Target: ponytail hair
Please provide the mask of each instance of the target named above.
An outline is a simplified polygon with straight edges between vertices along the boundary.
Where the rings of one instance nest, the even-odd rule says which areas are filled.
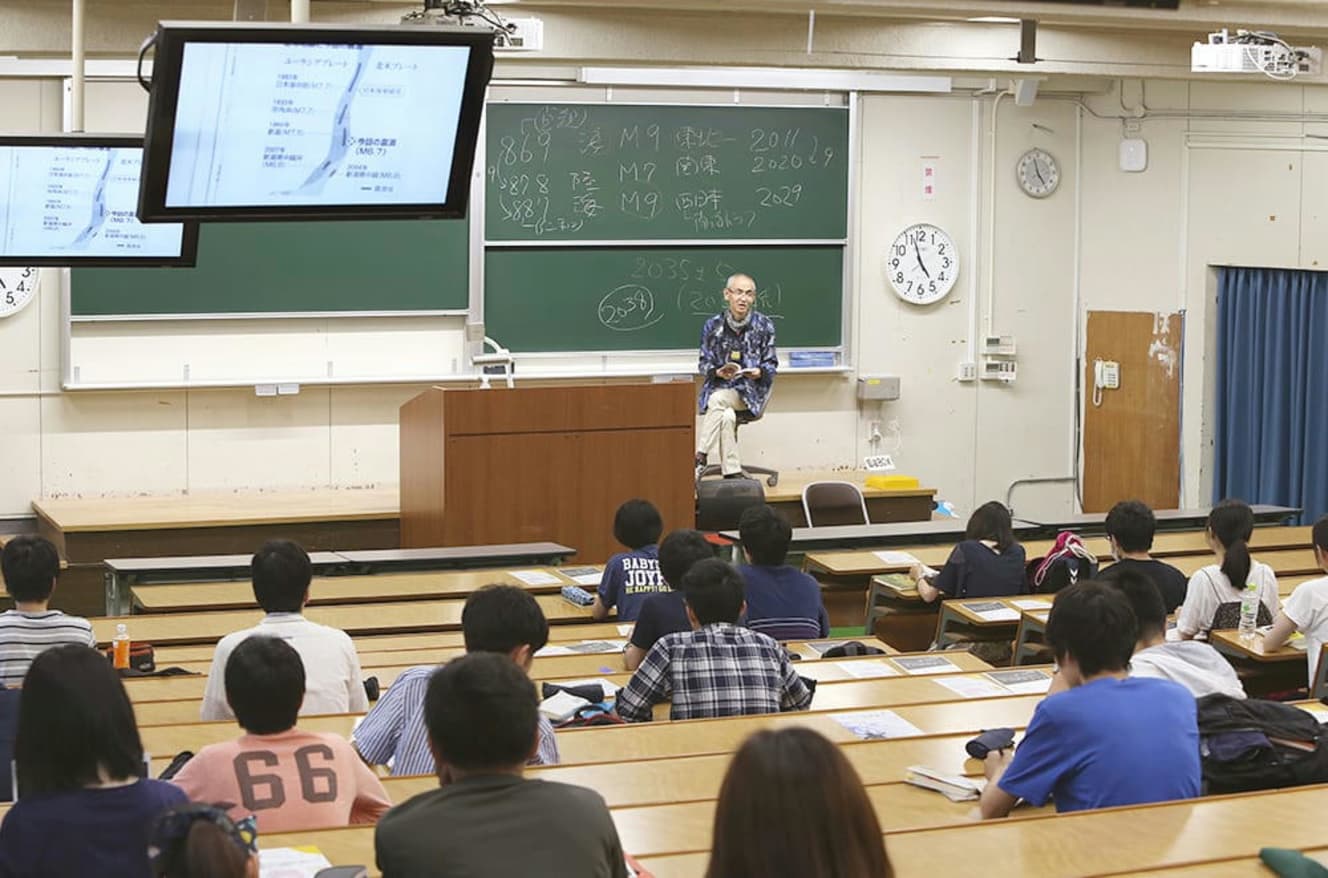
[[[1212,509],[1208,517],[1207,530],[1225,549],[1221,570],[1234,589],[1243,590],[1248,580],[1252,564],[1248,544],[1253,532],[1254,522],[1252,510],[1243,500],[1225,499]]]

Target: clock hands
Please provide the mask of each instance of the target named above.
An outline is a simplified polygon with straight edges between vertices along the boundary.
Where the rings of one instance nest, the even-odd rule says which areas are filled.
[[[1042,174],[1040,170],[1040,163],[1035,159],[1033,162],[1034,171],[1039,181],[1044,185],[1046,185],[1046,181]]]
[[[927,278],[930,279],[930,274],[923,261],[920,254],[920,250],[917,241],[916,236],[913,240],[913,244],[917,261]]]

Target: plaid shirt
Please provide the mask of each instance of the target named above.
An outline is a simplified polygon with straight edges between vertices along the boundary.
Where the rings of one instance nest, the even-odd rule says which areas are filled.
[[[782,647],[770,637],[729,623],[714,623],[695,631],[672,633],[655,642],[626,686],[617,694],[616,711],[629,722],[650,721],[654,704],[672,700],[670,716],[672,720],[770,713],[807,709],[813,697],[793,668]]]
[[[752,312],[748,327],[739,334],[729,328],[722,313],[707,320],[702,329],[698,362],[698,368],[704,379],[699,399],[699,411],[704,414],[712,391],[723,388],[735,389],[753,416],[760,418],[769,399],[778,365],[775,343],[775,327],[772,320],[759,312]],[[761,368],[762,376],[755,380],[741,376],[727,380],[717,376],[714,370],[729,363],[735,363],[744,368]]]
[[[351,734],[353,742],[362,759],[373,765],[390,765],[393,776],[433,774],[436,768],[424,719],[424,701],[429,681],[438,666],[421,666],[408,669],[400,674]],[[537,752],[529,764],[557,764],[560,758],[553,727],[541,713],[538,722],[539,743]]]

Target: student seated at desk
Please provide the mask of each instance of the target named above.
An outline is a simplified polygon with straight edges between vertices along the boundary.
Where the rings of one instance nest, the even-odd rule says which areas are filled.
[[[429,746],[426,710],[426,695],[430,680],[438,670],[437,666],[412,667],[400,674],[352,734],[353,742],[361,757],[370,764],[389,766],[393,775],[416,775],[434,773],[434,755]],[[488,585],[470,595],[464,604],[461,623],[466,653],[499,653],[528,674],[535,653],[547,644],[549,631],[548,623],[536,599],[522,588],[508,585]],[[538,718],[539,746],[531,758],[531,764],[557,764],[559,757],[554,728],[542,715]]]
[[[813,640],[829,636],[830,626],[827,612],[822,601],[820,585],[810,575],[784,564],[793,535],[790,524],[769,505],[760,505],[747,508],[740,517],[739,530],[744,554],[750,563],[739,568],[745,583],[746,627],[779,640]]]
[[[1117,502],[1107,514],[1104,526],[1115,563],[1103,569],[1097,578],[1106,581],[1127,570],[1136,570],[1148,576],[1155,584],[1163,601],[1166,614],[1174,613],[1184,602],[1187,589],[1187,580],[1184,574],[1174,566],[1152,558],[1150,553],[1156,529],[1156,519],[1151,509],[1139,500]]]
[[[143,749],[131,704],[121,681],[104,655],[86,646],[64,645],[44,651],[31,665],[22,693],[15,751],[19,798],[0,824],[0,875],[57,878],[64,876],[96,876],[100,878],[141,878],[149,874],[148,835],[152,820],[165,809],[187,803],[185,794],[169,783],[140,777],[145,770]]]
[[[985,765],[988,782],[979,802],[983,818],[1005,817],[1021,799],[1040,806],[1052,797],[1059,812],[1191,798],[1200,795],[1200,766],[1196,700],[1186,688],[1167,680],[1128,677],[1127,668],[1137,640],[1137,623],[1129,603],[1118,588],[1092,581],[1073,584],[1057,594],[1044,632],[1068,689],[1047,696],[1037,707],[1017,751],[991,751]]]
[[[1011,513],[1004,505],[996,501],[990,501],[977,508],[968,519],[964,540],[957,544],[938,574],[929,578],[923,565],[914,565],[909,573],[917,584],[920,597],[930,603],[942,599],[1012,596],[1026,592],[1025,549],[1014,538]]]
[[[736,625],[744,606],[742,577],[733,567],[715,558],[697,563],[682,580],[688,617],[694,630],[666,635],[654,644],[633,676],[617,695],[615,711],[629,722],[649,722],[656,704],[671,702],[670,718],[674,720],[770,713],[807,709],[813,696],[794,669],[781,645],[769,637]]]
[[[624,665],[627,671],[636,670],[646,653],[658,639],[669,633],[691,630],[681,589],[683,578],[696,562],[714,558],[715,550],[699,531],[686,529],[672,531],[659,546],[660,571],[668,590],[662,593],[646,596],[624,654]]]
[[[1319,658],[1323,644],[1328,641],[1328,575],[1307,581],[1297,586],[1282,608],[1263,640],[1264,650],[1280,649],[1297,630],[1305,636],[1308,667],[1308,686],[1313,690]],[[1316,520],[1312,530],[1313,551],[1316,563],[1328,572],[1328,514]]]
[[[255,814],[265,832],[338,827],[356,823],[373,823],[391,807],[391,801],[376,775],[358,756],[351,744],[340,735],[300,731],[296,724],[305,689],[305,671],[298,653],[288,644],[273,637],[253,636],[242,641],[229,656],[225,671],[226,697],[245,735],[233,741],[205,746],[172,779],[193,801],[233,803],[228,812],[233,821]]]
[[[614,538],[630,551],[613,555],[605,566],[592,608],[594,621],[604,621],[616,605],[619,621],[634,622],[638,617],[642,603],[649,595],[669,590],[660,572],[658,543],[663,526],[660,514],[653,504],[646,500],[634,499],[622,504],[616,512],[614,522]]]
[[[430,678],[424,705],[429,744],[436,760],[441,788],[417,795],[388,812],[377,825],[374,842],[377,865],[385,878],[501,876],[541,876],[545,878],[626,878],[625,858],[614,824],[602,796],[590,790],[557,782],[523,779],[523,769],[539,748],[538,700],[533,683],[515,663],[497,654],[471,653],[447,664]]]
[[[0,553],[0,566],[6,590],[15,602],[15,608],[0,613],[0,686],[19,687],[31,663],[45,649],[64,644],[95,647],[97,642],[89,621],[48,608],[59,572],[59,557],[54,545],[43,537],[23,535],[10,539]]]
[[[206,721],[234,718],[225,695],[224,674],[229,656],[238,644],[250,636],[264,635],[284,639],[297,651],[306,669],[306,695],[300,711],[302,715],[360,713],[368,710],[368,700],[363,684],[359,659],[350,637],[343,631],[309,621],[301,613],[308,600],[312,574],[310,559],[301,546],[289,540],[270,540],[262,545],[252,560],[252,581],[255,598],[267,614],[257,626],[228,634],[218,642],[211,665],[201,706],[201,718]]]
[[[253,816],[237,822],[230,819],[224,809],[204,804],[190,804],[171,809],[155,819],[151,832],[149,850],[153,878],[259,878],[258,842],[256,821]]]
[[[855,769],[836,745],[811,729],[794,727],[756,732],[745,741],[728,766],[716,806],[711,857],[705,878],[893,878],[875,810]]]
[[[1177,617],[1177,629],[1181,638],[1206,640],[1211,629],[1233,629],[1238,627],[1242,593],[1247,583],[1255,585],[1259,593],[1258,626],[1270,625],[1281,608],[1275,574],[1269,566],[1251,558],[1248,543],[1253,534],[1254,520],[1252,510],[1244,501],[1229,499],[1221,502],[1209,512],[1206,529],[1206,539],[1218,562],[1201,568],[1189,580],[1186,597]]]
[[[1215,693],[1239,699],[1247,697],[1232,665],[1215,649],[1207,643],[1194,640],[1166,641],[1166,611],[1159,591],[1153,580],[1139,570],[1126,568],[1110,579],[1100,579],[1119,590],[1129,602],[1135,614],[1138,627],[1137,641],[1130,662],[1130,676],[1167,679],[1186,687],[1196,698]]]

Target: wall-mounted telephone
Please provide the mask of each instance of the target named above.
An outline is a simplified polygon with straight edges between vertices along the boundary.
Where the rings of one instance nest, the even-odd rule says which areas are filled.
[[[1118,362],[1095,359],[1094,364],[1094,383],[1092,401],[1095,407],[1100,406],[1102,401],[1102,389],[1118,389],[1120,385],[1120,366]]]

